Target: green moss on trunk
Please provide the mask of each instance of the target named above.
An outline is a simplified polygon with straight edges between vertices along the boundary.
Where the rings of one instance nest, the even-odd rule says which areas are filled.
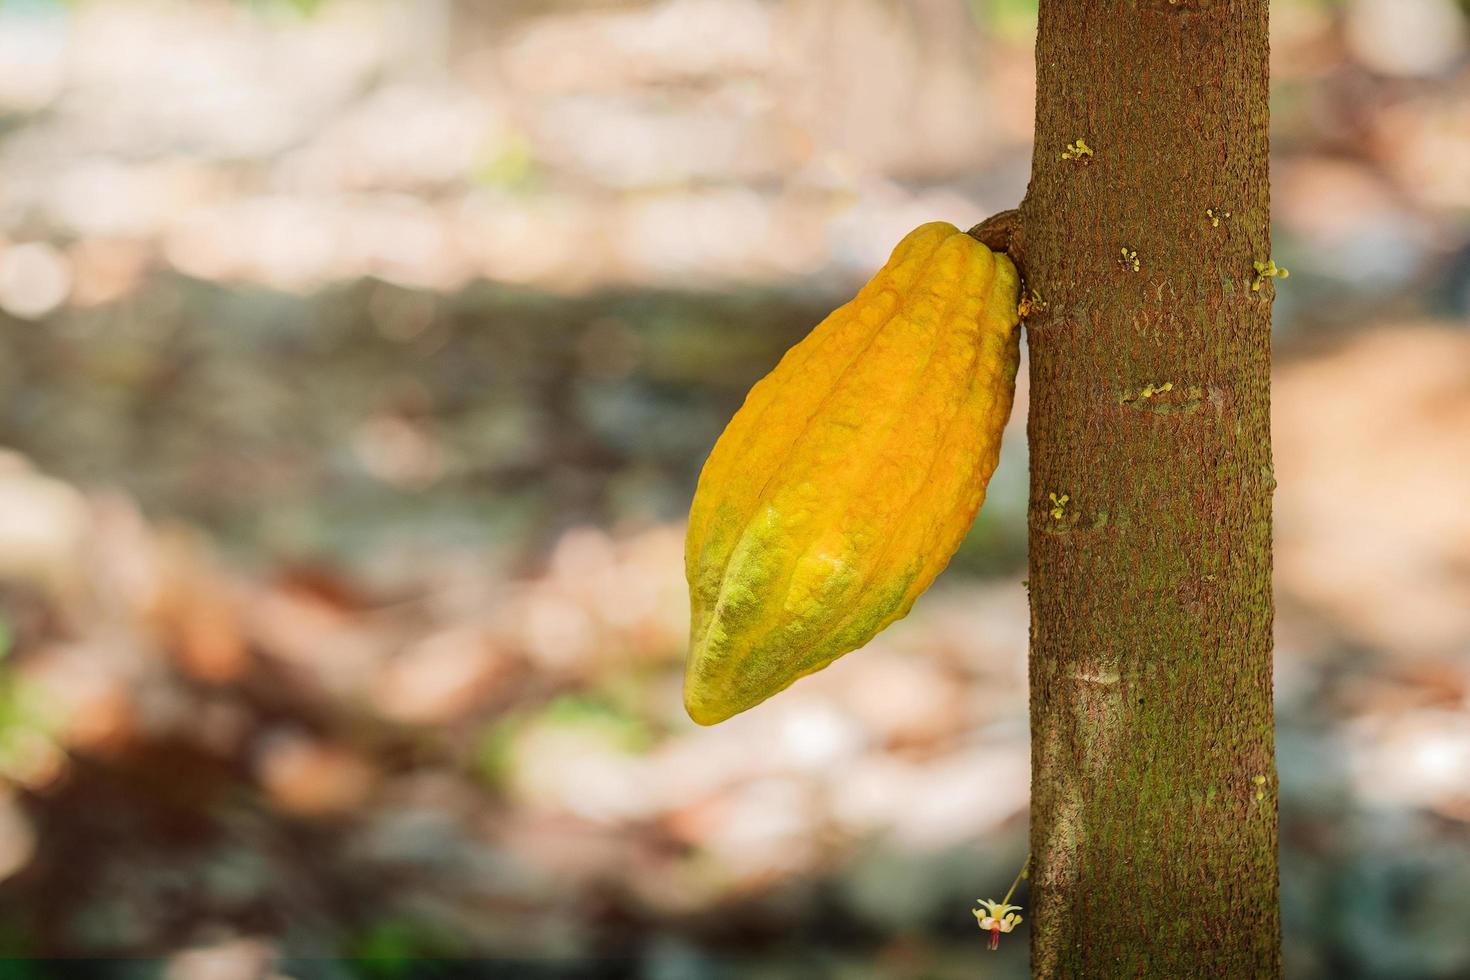
[[[1271,465],[1269,433],[1270,283],[1253,292],[1253,261],[1269,259],[1267,0],[1041,0],[1036,141],[1031,188],[1021,210],[1021,248],[1030,282],[1046,303],[1028,322],[1030,372],[1033,809],[1033,959],[1037,977],[1272,977],[1280,971],[1271,659]],[[1066,152],[1080,139],[1094,152],[1089,156]],[[1069,497],[1059,518],[1048,494]]]

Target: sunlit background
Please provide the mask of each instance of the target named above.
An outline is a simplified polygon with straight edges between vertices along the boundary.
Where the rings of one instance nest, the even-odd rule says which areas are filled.
[[[1025,378],[992,496],[963,552],[905,623],[770,704],[708,731],[685,719],[678,695],[686,626],[681,522],[702,458],[750,384],[922,220],[968,224],[1020,200],[1031,160],[1035,3],[1024,0],[429,0],[229,3],[224,0],[5,0],[0,5],[0,951],[15,957],[92,957],[91,975],[203,980],[443,976],[702,978],[961,978],[1026,974],[1026,925],[989,954],[969,909],[1004,892],[1026,854]],[[1466,977],[1470,968],[1470,18],[1455,0],[1275,0],[1273,10],[1275,258],[1292,270],[1275,305],[1279,754],[1287,963],[1292,977]],[[12,962],[4,977],[52,977],[57,965]]]

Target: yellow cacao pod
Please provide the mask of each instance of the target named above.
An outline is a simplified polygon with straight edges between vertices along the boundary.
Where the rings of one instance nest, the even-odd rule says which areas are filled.
[[[856,648],[905,614],[948,562],[972,523],[998,459],[1001,435],[1011,409],[1018,358],[1018,275],[1012,262],[945,222],[919,226],[898,244],[887,263],[853,300],[833,312],[757,383],[714,446],[701,474],[689,517],[685,562],[693,612],[684,690],[687,711],[698,724],[714,724],[755,705]]]

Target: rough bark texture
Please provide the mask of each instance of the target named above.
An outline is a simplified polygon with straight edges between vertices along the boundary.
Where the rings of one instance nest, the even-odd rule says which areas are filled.
[[[1017,244],[1027,278],[1044,303],[1029,319],[1031,468],[1030,585],[1032,616],[1031,695],[1033,754],[1033,964],[1036,977],[1272,977],[1280,970],[1271,656],[1269,370],[1271,280],[1253,292],[1253,262],[1269,258],[1267,0],[1041,0],[1035,157]]]

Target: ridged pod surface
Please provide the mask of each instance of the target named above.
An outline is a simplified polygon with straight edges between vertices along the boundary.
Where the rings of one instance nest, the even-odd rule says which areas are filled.
[[[756,384],[713,448],[700,477],[690,515],[685,557],[692,604],[691,644],[684,687],[686,709],[695,722],[710,725],[744,711],[860,646],[904,614],[950,560],[972,523],[997,462],[1003,428],[1010,413],[1018,360],[1018,276],[1013,263],[946,222],[921,225],[901,241],[885,265],[854,299],[833,312]]]

